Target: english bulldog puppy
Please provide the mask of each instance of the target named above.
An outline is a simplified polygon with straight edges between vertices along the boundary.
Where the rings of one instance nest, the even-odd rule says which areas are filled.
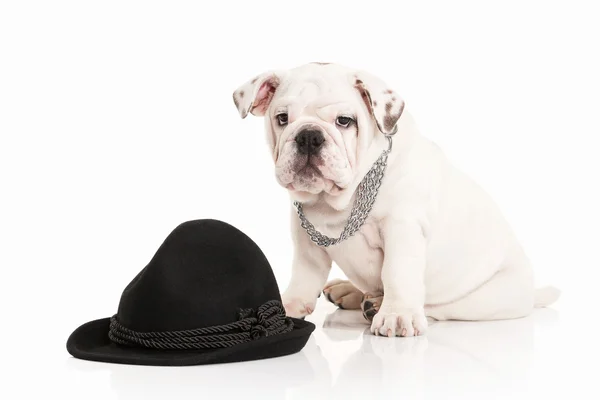
[[[435,320],[492,320],[525,317],[535,308],[549,305],[559,298],[560,291],[553,287],[534,289],[534,275],[529,261],[511,228],[492,199],[471,179],[452,165],[437,145],[421,135],[400,94],[372,73],[335,64],[309,63],[292,69],[268,71],[253,77],[234,91],[233,99],[242,119],[249,114],[264,117],[267,144],[273,160],[277,182],[289,192],[293,245],[292,278],[282,297],[288,316],[301,318],[313,312],[321,291],[340,308],[362,310],[374,334],[389,336],[413,336],[426,334],[429,317]],[[358,232],[337,244],[326,246],[316,244],[303,227],[293,202],[301,203],[304,215],[317,231],[332,238],[338,237],[344,228],[354,205],[358,186],[376,161],[389,146],[388,136],[392,138],[392,147],[387,159],[387,166],[373,207]],[[337,264],[349,280],[326,282],[333,262]]]

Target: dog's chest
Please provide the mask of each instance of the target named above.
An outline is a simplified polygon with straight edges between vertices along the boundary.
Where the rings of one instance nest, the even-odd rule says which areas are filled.
[[[326,250],[332,259],[340,268],[344,273],[360,290],[374,293],[382,290],[381,275],[381,269],[383,261],[383,244],[378,224],[373,220],[367,220],[360,230],[355,235],[338,245],[327,247]]]

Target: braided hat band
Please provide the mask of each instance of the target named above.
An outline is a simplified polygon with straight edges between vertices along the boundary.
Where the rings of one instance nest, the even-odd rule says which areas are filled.
[[[179,350],[224,348],[252,341],[263,337],[276,335],[293,331],[293,322],[290,318],[286,317],[285,310],[281,302],[276,300],[271,300],[258,307],[258,310],[250,309],[240,309],[238,313],[238,321],[227,324],[189,330],[152,332],[137,332],[122,325],[118,320],[116,314],[111,318],[108,336],[112,342],[122,345],[164,350]]]

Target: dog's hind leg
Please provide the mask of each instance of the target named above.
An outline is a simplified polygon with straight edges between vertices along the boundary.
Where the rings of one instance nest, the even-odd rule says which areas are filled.
[[[529,315],[535,307],[543,307],[555,301],[559,295],[559,290],[552,288],[534,289],[532,271],[526,260],[522,259],[518,262],[509,264],[501,269],[486,282],[463,297],[451,303],[425,306],[426,315],[437,320],[467,320],[476,321],[520,318]]]
[[[349,281],[336,279],[331,281],[326,284],[323,290],[323,293],[327,299],[341,309],[356,310],[361,309],[361,303],[363,299],[363,293],[358,289]]]
[[[370,293],[365,293],[362,299],[360,307],[363,313],[364,318],[369,321],[372,321],[374,316],[376,315],[383,300],[383,295],[372,294]]]

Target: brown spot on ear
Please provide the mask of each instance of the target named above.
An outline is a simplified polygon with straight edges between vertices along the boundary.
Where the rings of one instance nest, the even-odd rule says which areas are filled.
[[[236,107],[237,108],[239,108],[239,101],[235,92],[233,94],[233,100]]]
[[[362,85],[363,83],[363,81],[357,78],[356,79],[356,80],[355,84],[358,85]]]
[[[383,92],[387,94],[391,94],[394,92],[392,90],[388,89]]]
[[[395,124],[395,119],[390,115],[386,115],[384,118],[384,128],[386,131],[387,132],[391,132]]]
[[[251,82],[251,84],[255,84],[258,79],[258,77],[255,77]]]
[[[393,106],[393,103],[392,102],[388,102],[387,104],[386,102],[385,111],[388,116],[389,115]]]
[[[385,107],[386,115],[385,115],[383,120],[384,124],[384,128],[386,132],[391,132],[395,124],[397,119],[394,118],[395,116],[391,114],[391,110],[393,105],[391,102],[387,102]]]
[[[392,114],[391,112],[393,105],[391,102],[387,102],[385,108],[386,114],[383,119],[384,128],[386,132],[391,132],[394,128],[403,111],[404,107],[404,103],[401,103],[398,113]]]
[[[373,107],[377,107],[377,101],[374,100],[373,103]]]
[[[242,89],[239,94],[240,98],[243,98],[244,96],[244,92]]]

